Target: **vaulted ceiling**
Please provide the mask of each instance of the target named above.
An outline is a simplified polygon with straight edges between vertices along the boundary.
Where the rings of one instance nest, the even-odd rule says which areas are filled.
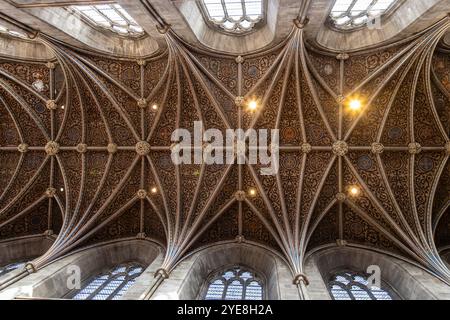
[[[443,40],[450,27],[450,19],[446,17],[400,41],[348,53],[324,48],[310,37],[307,19],[290,20],[289,31],[276,45],[242,55],[218,53],[197,42],[187,42],[189,36],[177,31],[181,24],[159,29],[157,44],[164,44],[152,55],[137,59],[108,57],[43,32],[38,34],[35,41],[48,50],[53,58],[36,61],[0,57],[0,240],[53,232],[57,237],[49,251],[32,263],[38,268],[78,248],[106,241],[139,236],[158,242],[167,250],[163,268],[169,271],[184,256],[195,249],[221,241],[249,241],[268,247],[282,255],[296,274],[302,274],[305,257],[317,249],[332,245],[350,245],[371,248],[413,261],[450,282],[450,272],[438,251],[450,247],[450,163],[450,46]],[[280,129],[280,171],[274,176],[260,175],[260,165],[174,165],[171,158],[172,147],[171,134],[178,127],[193,130],[194,121],[203,121],[205,129]],[[356,112],[348,110],[347,101],[356,95],[363,101],[363,109]],[[244,104],[250,99],[258,99],[259,109],[249,113]],[[33,86],[37,78],[43,80],[44,88],[40,93]],[[358,188],[358,195],[351,195],[350,187]]]

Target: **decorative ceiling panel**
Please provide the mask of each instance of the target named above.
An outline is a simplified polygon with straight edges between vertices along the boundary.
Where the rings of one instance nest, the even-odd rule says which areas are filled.
[[[296,26],[288,39],[277,48],[246,57],[221,56],[183,44],[169,28],[164,35],[168,51],[147,60],[113,60],[79,52],[41,35],[39,39],[54,51],[57,59],[46,65],[2,60],[0,64],[1,121],[0,158],[3,163],[0,173],[0,235],[2,239],[51,231],[58,237],[47,253],[33,262],[37,268],[77,248],[114,239],[134,237],[156,241],[165,247],[166,256],[161,268],[169,271],[192,250],[220,241],[250,241],[281,253],[296,274],[302,274],[306,255],[320,246],[355,245],[381,250],[415,261],[449,281],[450,272],[440,259],[437,246],[450,245],[445,227],[448,217],[448,164],[450,152],[448,118],[448,50],[437,46],[450,22],[444,20],[422,34],[399,45],[351,54],[324,52],[305,44],[303,28]],[[171,134],[179,127],[193,133],[196,121],[202,121],[204,129],[274,129],[280,129],[280,168],[274,175],[261,175],[262,164],[174,164],[170,155],[176,146]],[[240,147],[237,143],[231,150],[233,158],[237,157]],[[38,92],[33,84],[37,79],[45,90]],[[201,142],[197,149],[203,152],[208,147]],[[353,111],[353,98],[359,101]]]

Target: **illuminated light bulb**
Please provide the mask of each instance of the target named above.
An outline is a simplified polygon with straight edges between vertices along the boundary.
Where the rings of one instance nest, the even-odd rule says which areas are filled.
[[[61,105],[61,109],[64,110],[65,108],[64,104],[62,107]]]
[[[249,111],[256,111],[258,107],[258,104],[256,100],[252,100],[248,103],[248,107]]]
[[[156,194],[158,191],[159,190],[155,187],[154,186],[151,190],[152,195],[153,194]]]
[[[60,188],[60,191],[63,192],[64,192],[64,188]]]
[[[153,104],[151,108],[151,109],[155,111],[158,110],[158,105],[157,104]]]
[[[350,109],[354,111],[357,111],[361,109],[362,105],[361,101],[357,99],[352,99],[351,101],[350,99],[349,105]]]
[[[249,192],[250,196],[254,197],[258,194],[257,193],[256,189],[252,188],[249,190]]]
[[[355,197],[359,195],[360,193],[360,189],[358,187],[354,186],[352,186],[351,188],[350,186],[349,192],[350,190],[350,195]]]

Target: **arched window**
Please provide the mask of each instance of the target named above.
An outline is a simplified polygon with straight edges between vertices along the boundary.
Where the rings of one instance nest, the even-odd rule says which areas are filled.
[[[81,17],[88,21],[91,25],[107,29],[120,35],[127,36],[138,37],[144,34],[143,28],[118,4],[103,4],[99,5],[72,6],[68,8],[72,10],[72,11],[81,15]]]
[[[141,275],[144,270],[143,266],[133,263],[129,263],[118,266],[107,272],[99,275],[89,280],[85,286],[73,296],[72,300],[119,300],[135,282],[137,277]]]
[[[393,8],[398,1],[396,0],[336,0],[330,14],[330,20],[333,26],[340,29],[353,29],[362,26],[373,18],[382,16]]]
[[[358,273],[347,271],[334,274],[329,281],[328,286],[330,292],[334,300],[393,300],[394,298],[391,293],[390,293],[383,288],[374,287],[369,288],[368,276]],[[382,284],[382,287],[386,286]]]
[[[25,263],[23,262],[15,262],[2,267],[0,267],[0,278],[8,273],[21,268],[25,266]]]
[[[247,269],[238,266],[236,267],[230,268],[223,272],[217,274],[208,281],[206,293],[202,296],[204,300],[263,300],[265,295],[263,281],[253,272]]]
[[[221,27],[224,31],[237,34],[245,33],[251,31],[255,25],[263,20],[264,10],[264,0],[201,0],[202,8],[208,21],[213,24]]]

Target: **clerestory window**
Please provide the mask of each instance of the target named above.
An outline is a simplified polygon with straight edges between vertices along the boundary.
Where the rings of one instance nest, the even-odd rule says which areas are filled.
[[[72,6],[68,8],[79,15],[94,26],[109,30],[123,36],[138,37],[144,35],[144,30],[119,4],[103,4],[101,5],[92,5]]]
[[[335,28],[347,30],[363,26],[374,19],[382,16],[392,9],[398,2],[398,0],[336,0],[334,5],[330,13],[330,20]]]
[[[85,285],[82,289],[74,294],[72,300],[119,300],[135,282],[137,277],[141,275],[145,268],[137,264],[131,263],[117,266],[109,271],[96,276],[89,281]]]
[[[374,286],[369,286],[368,277],[365,275],[349,271],[342,272],[338,272],[332,276],[328,284],[329,290],[334,300],[393,300],[393,296],[388,291],[383,288],[379,288]]]
[[[217,274],[208,281],[206,293],[203,298],[205,300],[264,300],[264,288],[263,281],[253,272],[247,269],[237,266]]]
[[[237,34],[243,34],[252,30],[256,25],[264,20],[264,0],[201,0],[202,7],[206,17],[210,23],[220,27],[225,32]]]

